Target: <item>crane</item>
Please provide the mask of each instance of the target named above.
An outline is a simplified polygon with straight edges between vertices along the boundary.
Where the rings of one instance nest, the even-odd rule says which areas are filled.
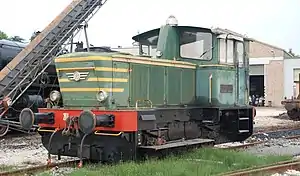
[[[79,32],[82,28],[98,11],[106,2],[108,0],[74,0],[42,31],[16,56],[0,71],[0,128],[4,128],[6,130],[0,130],[3,133],[0,136],[4,136],[7,132],[9,128],[22,128],[17,120],[6,120],[5,115],[8,110],[43,73],[57,55],[59,55],[64,49],[63,44],[72,40]]]

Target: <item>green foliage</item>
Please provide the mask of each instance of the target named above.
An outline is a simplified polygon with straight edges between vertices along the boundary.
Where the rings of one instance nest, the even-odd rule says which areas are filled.
[[[7,34],[0,30],[0,40],[3,39],[8,39],[8,35]]]
[[[19,36],[13,36],[8,38],[10,39],[8,40],[19,42],[24,42],[25,39],[24,39]]]
[[[11,171],[15,169],[17,169],[13,166],[7,165],[0,165],[0,172],[4,172]]]
[[[4,32],[0,30],[0,40],[3,39],[14,41],[19,42],[24,42],[25,40],[25,39],[19,36],[10,36],[10,37]]]

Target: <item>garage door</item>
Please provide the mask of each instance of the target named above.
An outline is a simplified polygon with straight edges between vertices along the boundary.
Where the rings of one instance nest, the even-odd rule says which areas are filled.
[[[250,65],[249,70],[250,71],[249,74],[252,75],[264,75],[264,65]]]

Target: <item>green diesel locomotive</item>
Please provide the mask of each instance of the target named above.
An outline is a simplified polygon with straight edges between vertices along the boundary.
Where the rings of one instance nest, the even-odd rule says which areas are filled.
[[[111,161],[134,159],[140,154],[154,150],[161,150],[189,145],[196,145],[212,142],[216,143],[246,140],[253,132],[253,119],[255,115],[255,109],[248,105],[249,77],[249,60],[247,56],[249,39],[221,29],[212,29],[190,26],[178,26],[175,17],[171,16],[162,27],[148,31],[133,37],[140,47],[141,52],[139,56],[112,51],[102,52],[78,52],[61,55],[55,59],[56,70],[59,81],[60,91],[53,91],[50,95],[50,102],[48,108],[41,108],[38,113],[34,113],[28,108],[23,110],[20,116],[20,120],[23,128],[28,129],[34,124],[38,124],[43,144],[51,154],[61,156],[78,156],[92,160]],[[153,54],[143,54],[142,50],[146,45]],[[60,101],[64,106],[58,106]]]

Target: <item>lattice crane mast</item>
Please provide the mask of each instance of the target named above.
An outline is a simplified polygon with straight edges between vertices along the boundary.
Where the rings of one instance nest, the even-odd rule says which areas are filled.
[[[15,121],[11,121],[5,120],[5,114],[7,111],[24,93],[37,79],[46,69],[60,52],[64,50],[63,44],[73,39],[76,34],[81,30],[81,26],[86,24],[105,3],[108,0],[73,0],[44,30],[39,34],[12,60],[1,70],[0,75],[0,124],[9,126],[19,127],[19,123]]]

